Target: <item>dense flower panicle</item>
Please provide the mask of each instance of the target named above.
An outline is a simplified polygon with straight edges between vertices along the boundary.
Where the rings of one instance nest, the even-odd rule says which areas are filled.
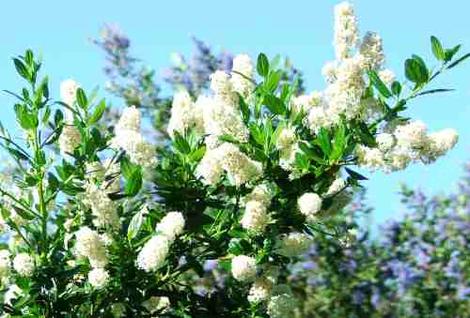
[[[94,268],[101,268],[105,267],[108,263],[108,258],[107,253],[104,242],[99,234],[95,231],[87,227],[82,227],[75,233],[76,241],[75,248],[75,252],[78,257],[83,257],[89,259],[90,265]]]
[[[206,104],[203,107],[203,113],[204,133],[208,135],[211,138],[205,141],[209,148],[214,148],[220,144],[218,137],[225,135],[231,136],[237,140],[243,142],[247,142],[249,134],[248,130],[243,121],[240,111],[238,107],[222,98],[217,96],[205,99]]]
[[[394,72],[389,69],[383,69],[378,72],[379,77],[386,85],[390,85],[396,80],[396,76]]]
[[[100,228],[116,230],[120,228],[120,219],[117,211],[117,207],[115,203],[108,197],[108,192],[102,189],[94,183],[87,183],[85,188],[84,203],[88,205],[91,209],[91,212],[93,216],[93,223],[96,227]]]
[[[26,253],[18,253],[13,260],[13,267],[17,273],[18,272],[21,276],[25,276],[28,277],[32,275],[35,269],[34,258],[30,255]]]
[[[202,110],[205,102],[205,100],[199,97],[195,104],[189,94],[186,90],[182,90],[175,93],[172,104],[170,120],[169,121],[167,130],[169,135],[173,137],[174,131],[176,131],[181,134],[190,129],[193,129],[197,132],[201,133],[203,130],[203,123]]]
[[[262,202],[256,201],[248,201],[245,206],[245,211],[242,218],[240,222],[243,228],[257,233],[262,233],[265,229],[268,224],[271,220],[270,216],[268,215],[267,208]]]
[[[182,233],[185,225],[185,221],[182,213],[178,212],[168,212],[165,216],[156,226],[156,231],[164,235],[171,241],[173,240]]]
[[[151,272],[155,271],[160,268],[163,264],[169,252],[170,244],[170,240],[166,236],[162,235],[155,235],[144,245],[137,258],[137,266],[141,269],[147,272]]]
[[[278,249],[275,251],[279,254],[288,257],[293,257],[298,256],[306,252],[311,245],[312,241],[312,238],[306,234],[302,233],[294,232],[288,234],[281,237],[278,243]]]
[[[231,76],[231,81],[234,91],[238,93],[245,98],[249,97],[254,88],[254,83],[249,79],[253,79],[254,67],[251,58],[245,54],[241,54],[234,57],[233,66]]]
[[[236,280],[244,282],[248,281],[252,281],[256,276],[257,272],[256,261],[254,258],[244,255],[238,255],[233,258],[231,264],[231,271],[233,276]]]
[[[74,106],[76,99],[76,93],[78,88],[80,87],[78,83],[72,79],[68,79],[63,81],[62,81],[60,85],[60,94],[62,102],[70,106]]]
[[[334,45],[337,59],[340,60],[350,57],[350,52],[355,48],[358,42],[359,38],[357,24],[357,19],[355,15],[354,10],[351,4],[347,2],[343,2],[335,6],[334,42]]]
[[[257,303],[265,301],[270,297],[270,294],[273,287],[273,283],[268,279],[263,277],[255,280],[252,285],[249,291],[248,297],[247,298],[250,303]]]
[[[253,201],[257,201],[261,203],[267,207],[269,206],[272,198],[272,192],[267,184],[261,184],[256,186],[255,186],[251,192],[245,197],[245,202]]]
[[[68,154],[73,154],[74,150],[80,145],[81,137],[79,130],[73,125],[71,124],[66,124],[63,128],[60,136],[58,141],[59,143],[59,148],[61,152],[63,155]]]
[[[322,200],[321,198],[318,194],[310,192],[309,193],[305,193],[300,197],[298,198],[297,202],[299,209],[302,214],[308,218],[314,218],[315,214],[316,214],[321,210],[322,204]]]
[[[197,168],[196,174],[203,179],[203,181],[209,184],[216,184],[222,175],[222,171],[226,172],[228,177],[232,184],[239,186],[257,178],[262,175],[262,167],[260,163],[251,159],[245,154],[240,151],[238,147],[230,143],[224,143],[216,148],[207,150],[203,158]]]
[[[145,169],[149,169],[155,166],[157,162],[155,154],[156,155],[154,146],[144,140],[144,139],[140,132],[141,126],[141,115],[139,110],[134,106],[125,108],[115,128],[115,135],[110,142],[110,147],[117,149],[123,149],[128,154],[130,159],[133,163],[141,166]]]
[[[377,33],[373,32],[367,32],[363,39],[361,43],[360,49],[360,53],[363,58],[364,67],[367,69],[378,70],[382,68],[385,62],[385,56],[383,50],[382,39]]]
[[[115,130],[118,131],[125,130],[129,130],[140,133],[141,125],[141,114],[139,108],[138,110],[135,106],[131,106],[129,107],[125,107],[123,110],[118,122],[115,127]]]
[[[147,300],[142,303],[142,306],[147,309],[150,313],[163,312],[170,307],[170,302],[169,298],[164,296],[160,297],[156,296],[152,296]]]
[[[317,91],[314,91],[309,94],[305,95],[301,95],[293,97],[290,102],[291,109],[296,113],[298,113],[301,111],[307,112],[309,110],[313,107],[316,107],[321,105],[323,101],[323,96],[321,92]]]
[[[88,274],[88,280],[90,284],[94,287],[98,289],[103,288],[107,283],[109,279],[109,274],[105,269],[101,268],[93,268]]]
[[[233,86],[231,80],[230,75],[224,71],[219,70],[213,73],[210,78],[211,80],[210,88],[214,93],[215,95],[223,97],[229,99],[233,98],[234,93]]]
[[[285,285],[280,285],[275,287],[273,291],[273,296],[269,300],[267,307],[267,312],[270,318],[290,318],[294,317],[294,312],[297,307],[297,302],[293,295],[289,287]]]
[[[380,169],[387,172],[405,169],[410,163],[418,161],[425,163],[429,163],[435,161],[438,157],[442,156],[455,146],[458,136],[455,130],[451,129],[445,129],[439,132],[428,134],[426,126],[422,121],[412,121],[408,123],[396,126],[392,132],[378,134],[376,138],[377,144],[377,148],[372,148],[360,145],[356,149],[359,164],[372,170]]]

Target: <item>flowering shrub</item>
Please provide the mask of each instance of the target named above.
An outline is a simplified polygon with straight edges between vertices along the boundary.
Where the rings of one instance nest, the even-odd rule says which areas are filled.
[[[141,65],[140,60],[131,54],[131,40],[116,26],[108,25],[103,28],[100,39],[93,41],[104,51],[107,61],[104,71],[108,78],[107,90],[116,96],[122,98],[126,105],[139,107],[143,112],[143,116],[150,118],[158,138],[158,142],[165,142],[168,137],[166,127],[168,123],[169,113],[171,106],[171,96],[162,96],[160,86],[155,78],[155,70]],[[208,45],[199,39],[192,37],[194,48],[190,57],[186,58],[183,54],[175,53],[172,57],[174,65],[163,70],[163,80],[174,90],[184,89],[192,96],[196,96],[208,90],[211,74],[219,69],[230,73],[233,63],[233,55],[225,50],[215,54]],[[297,82],[296,93],[304,93],[302,73],[292,65],[289,59],[282,59],[278,56],[273,60],[274,64],[282,66],[281,82]],[[119,115],[109,109],[105,114],[111,120]]]
[[[11,93],[18,99],[14,107],[18,124],[24,134],[24,141],[13,138],[6,132],[1,136],[4,148],[19,165],[13,182],[1,185],[3,223],[9,235],[9,243],[1,252],[3,312],[12,316],[33,317],[212,317],[291,317],[298,305],[288,284],[286,267],[335,224],[335,217],[350,200],[352,190],[365,178],[353,170],[358,164],[388,170],[402,169],[414,161],[431,162],[451,148],[457,140],[453,130],[428,134],[423,123],[406,120],[402,115],[409,101],[421,95],[439,91],[424,89],[442,71],[452,68],[468,56],[457,58],[458,48],[444,49],[438,40],[433,37],[433,48],[441,67],[432,72],[417,55],[405,62],[407,84],[392,80],[391,72],[383,69],[383,55],[380,38],[370,32],[360,42],[352,6],[344,2],[335,8],[335,36],[336,60],[324,67],[328,86],[324,91],[297,96],[297,83],[281,81],[284,73],[262,53],[258,56],[256,66],[246,54],[235,56],[230,73],[219,69],[210,76],[210,94],[195,97],[185,90],[176,91],[167,130],[171,141],[157,150],[141,133],[141,114],[138,107],[125,107],[112,132],[100,129],[100,120],[108,105],[85,91],[70,79],[61,85],[61,102],[54,102],[49,93],[47,77],[39,78],[40,65],[31,51],[13,60],[17,71],[27,84],[19,94]],[[193,283],[195,274],[203,276],[206,260],[217,260],[217,266],[226,276],[223,287],[210,294],[200,296]],[[55,143],[61,148],[58,155],[47,145]]]
[[[407,213],[402,221],[390,221],[382,226],[378,234],[371,237],[359,227],[358,218],[361,212],[370,213],[370,209],[364,205],[362,198],[351,206],[350,217],[340,222],[341,226],[349,228],[352,235],[347,245],[342,245],[336,240],[323,237],[315,242],[302,261],[293,266],[290,281],[293,287],[303,299],[299,317],[321,317],[327,315],[331,317],[466,317],[470,315],[469,253],[468,249],[470,224],[469,209],[470,170],[467,163],[465,174],[456,193],[444,196],[428,197],[421,192],[404,188],[402,194]]]

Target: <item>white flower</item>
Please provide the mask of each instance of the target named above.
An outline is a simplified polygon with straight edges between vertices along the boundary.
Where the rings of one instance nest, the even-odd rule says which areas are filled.
[[[392,149],[392,148],[395,144],[395,139],[393,135],[389,133],[381,133],[376,136],[376,140],[379,150],[383,152],[386,152]]]
[[[82,227],[75,233],[76,241],[75,248],[75,252],[78,257],[84,257],[88,259],[92,267],[97,268],[104,267],[107,265],[108,261],[105,245],[100,236],[96,231],[94,231],[87,227]]]
[[[307,251],[312,241],[311,237],[307,235],[302,233],[295,232],[283,236],[278,243],[277,253],[284,256],[289,257],[293,257],[298,256]]]
[[[23,291],[22,290],[18,285],[14,284],[12,286],[11,284],[6,292],[5,291],[4,298],[4,303],[10,306],[14,305],[13,304],[12,301],[22,296],[23,295]]]
[[[381,37],[377,33],[371,32],[367,32],[362,41],[360,48],[360,52],[363,58],[364,64],[365,69],[371,69],[378,70],[383,66],[385,59]]]
[[[395,137],[397,142],[397,146],[407,148],[419,148],[423,146],[427,141],[427,129],[425,124],[421,121],[412,121],[406,124],[397,126],[394,132]]]
[[[207,101],[203,98],[201,96],[195,104],[193,102],[189,94],[186,90],[182,90],[175,93],[172,104],[170,120],[169,121],[167,130],[169,135],[173,138],[174,130],[182,134],[188,129],[193,128],[198,132],[202,132],[203,127],[202,116],[202,109],[201,104],[203,104]]]
[[[268,299],[270,295],[273,285],[271,281],[263,277],[264,278],[259,278],[255,280],[251,287],[247,298],[250,303],[256,303],[264,301]]]
[[[284,291],[280,291],[276,294],[270,298],[267,308],[268,315],[272,318],[294,318],[294,312],[297,306],[297,302],[288,288]]]
[[[232,274],[235,279],[239,281],[250,281],[254,279],[257,273],[256,260],[251,257],[243,255],[238,255],[240,256],[235,256],[232,260],[231,264],[231,268]]]
[[[185,225],[185,221],[182,213],[178,212],[168,212],[163,218],[156,226],[156,231],[164,235],[171,241],[172,241],[178,236],[182,233]]]
[[[270,221],[271,220],[267,212],[267,209],[263,202],[257,201],[248,201],[245,206],[245,211],[243,216],[240,222],[243,228],[252,231],[256,233],[262,233]]]
[[[105,269],[101,268],[96,268],[91,270],[88,274],[88,280],[91,285],[96,288],[99,289],[103,288],[107,283],[109,279],[109,274]]]
[[[384,160],[384,156],[382,152],[377,148],[370,148],[365,146],[359,145],[356,151],[358,158],[358,165],[366,167],[372,170],[383,168],[385,164]]]
[[[64,125],[58,141],[60,150],[63,155],[68,154],[73,154],[74,150],[80,145],[81,138],[80,133],[76,127],[73,125],[68,123]]]
[[[312,218],[317,213],[321,210],[322,203],[322,199],[319,195],[315,193],[309,192],[310,193],[305,193],[300,197],[299,197],[297,201],[300,212],[308,218]]]
[[[237,186],[244,184],[257,178],[262,174],[262,164],[251,159],[246,155],[240,151],[238,147],[230,143],[223,143],[223,144],[214,149],[207,150],[203,158],[197,168],[196,174],[204,179],[204,182],[211,184],[216,184],[219,180],[222,174],[222,170],[226,172],[231,183]]]
[[[159,297],[155,296],[152,296],[147,300],[142,303],[142,306],[147,309],[150,313],[163,312],[170,307],[170,301],[168,297],[163,296]]]
[[[448,152],[448,151],[454,147],[458,140],[458,133],[453,129],[445,129],[438,132],[431,133],[428,137],[429,141],[428,147],[424,151],[424,156],[428,158],[426,159],[431,162],[437,159],[437,157],[441,156]]]
[[[389,86],[390,85],[394,82],[396,77],[394,73],[394,72],[389,69],[385,69],[378,72],[379,77],[385,84]]]
[[[334,41],[335,50],[338,61],[349,57],[350,53],[356,46],[358,42],[358,35],[357,20],[355,16],[353,8],[351,4],[347,2],[343,2],[335,6]]]
[[[330,61],[326,63],[325,63],[323,67],[322,68],[322,74],[325,79],[327,83],[333,83],[336,79],[337,66],[338,67],[337,61]]]
[[[115,303],[111,305],[111,312],[114,318],[120,318],[125,317],[126,313],[126,308],[124,304],[122,303]]]
[[[233,88],[232,84],[230,80],[230,75],[223,71],[218,71],[214,72],[210,77],[211,81],[210,86],[211,90],[217,95],[220,95],[226,97],[233,95]]]
[[[236,55],[233,60],[233,64],[231,76],[231,82],[234,90],[245,98],[247,98],[254,88],[254,84],[249,80],[253,77],[253,73],[254,67],[251,59],[248,55],[244,54]]]
[[[144,245],[137,258],[137,266],[141,269],[147,272],[151,272],[155,271],[160,268],[163,264],[169,252],[170,244],[170,240],[166,236],[162,235],[155,235]]]
[[[292,147],[293,143],[294,144],[297,137],[296,136],[295,129],[292,127],[283,127],[276,140],[276,148],[280,150],[288,149]]]
[[[322,97],[323,99],[322,93],[317,91],[313,91],[313,92],[307,95],[302,95],[292,98],[290,103],[291,107],[294,112],[307,111],[313,107],[315,107],[319,106],[323,102]]]
[[[64,103],[72,107],[76,100],[76,92],[79,87],[80,87],[78,83],[75,81],[71,79],[67,79],[67,80],[62,81],[60,85],[60,95],[63,103]]]
[[[135,106],[131,106],[129,107],[125,107],[118,122],[115,127],[116,132],[117,131],[126,130],[130,130],[136,132],[140,132],[141,122],[141,114],[139,110]]]
[[[251,201],[257,201],[261,203],[267,207],[270,205],[272,194],[270,190],[266,184],[262,184],[254,187],[251,193],[248,194],[245,199],[246,202]]]
[[[328,189],[325,195],[325,197],[333,196],[334,195],[341,191],[345,188],[347,184],[345,180],[341,178],[336,178],[338,179],[335,179]]]
[[[32,275],[34,271],[35,268],[34,259],[33,257],[26,253],[18,253],[13,260],[13,267],[17,273],[18,272],[21,276],[25,276],[28,277]]]
[[[84,203],[88,205],[91,209],[93,217],[93,223],[96,227],[117,230],[120,226],[120,220],[119,216],[117,212],[117,207],[115,203],[108,197],[108,193],[100,188],[100,187],[93,183],[86,183],[85,190],[84,199]]]
[[[215,97],[205,99],[206,104],[204,105],[203,112],[204,133],[212,138],[213,142],[205,142],[210,148],[214,148],[220,144],[218,137],[223,135],[227,135],[231,136],[235,139],[244,142],[248,141],[249,132],[243,121],[240,110],[237,104],[215,96]]]

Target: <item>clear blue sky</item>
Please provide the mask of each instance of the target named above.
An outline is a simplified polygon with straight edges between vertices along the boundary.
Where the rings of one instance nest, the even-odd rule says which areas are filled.
[[[67,1],[46,0],[42,1],[3,1],[0,13],[0,89],[18,90],[20,84],[9,59],[30,47],[44,56],[44,69],[52,78],[52,88],[58,97],[58,85],[61,80],[72,77],[79,81],[85,88],[104,85],[105,78],[102,72],[103,56],[90,42],[105,22],[117,23],[132,39],[133,52],[153,67],[160,69],[168,64],[170,53],[178,51],[189,54],[191,48],[189,35],[195,35],[218,48],[225,48],[236,53],[246,52],[255,55],[261,51],[272,55],[279,53],[290,56],[297,67],[304,71],[309,89],[322,88],[324,83],[319,73],[324,62],[333,58],[332,41],[332,12],[335,1],[292,0],[288,1],[245,0],[229,1],[156,1],[144,0],[122,1],[97,0]],[[454,127],[460,132],[460,143],[448,156],[431,166],[416,165],[406,171],[390,175],[374,174],[368,183],[370,202],[378,209],[374,217],[378,221],[401,214],[398,192],[400,182],[421,187],[429,192],[451,191],[461,172],[461,164],[470,157],[470,64],[466,64],[440,79],[438,87],[455,87],[456,92],[437,97],[425,97],[411,107],[408,115],[425,121],[431,129]],[[417,53],[431,60],[429,36],[436,35],[447,45],[461,43],[465,52],[470,52],[470,21],[468,17],[470,2],[454,0],[441,1],[409,0],[382,1],[372,0],[355,0],[361,32],[370,30],[379,32],[384,40],[388,64],[399,76],[403,78],[402,61],[412,53]],[[10,98],[0,94],[1,120],[11,127],[13,113]]]

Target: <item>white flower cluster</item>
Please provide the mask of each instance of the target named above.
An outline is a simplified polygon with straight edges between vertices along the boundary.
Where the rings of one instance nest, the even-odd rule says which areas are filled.
[[[163,312],[170,307],[170,301],[168,297],[163,296],[159,297],[157,296],[153,296],[148,299],[142,303],[142,306],[148,310],[151,314],[153,314],[157,312]]]
[[[245,154],[241,152],[239,148],[235,145],[230,143],[224,143],[213,149],[208,149],[199,164],[197,168],[196,174],[203,179],[205,183],[213,185],[217,184],[220,180],[224,171],[226,172],[230,182],[235,186],[239,186],[260,177],[262,173],[262,164],[251,159]]]
[[[152,272],[158,270],[163,264],[169,252],[171,244],[172,244],[176,237],[183,233],[185,222],[183,215],[179,212],[170,212],[156,225],[156,230],[157,234],[152,237],[143,247],[139,253],[137,259],[137,266],[141,269],[147,272]]]
[[[307,219],[309,221],[314,219],[316,214],[321,210],[322,205],[322,201],[321,197],[317,194],[312,192],[304,193],[304,194],[298,198],[297,203],[300,211]]]
[[[75,253],[77,257],[87,258],[93,268],[104,268],[108,263],[108,258],[105,243],[99,233],[87,227],[81,227],[75,234],[76,240],[75,249]]]
[[[295,161],[295,157],[297,152],[299,151],[299,147],[297,141],[297,136],[294,127],[283,127],[280,132],[276,140],[276,147],[279,151],[280,157],[280,166],[285,170],[290,171],[292,170],[292,166]]]
[[[422,121],[411,121],[409,123],[397,126],[391,133],[381,133],[376,136],[377,147],[373,148],[362,146],[357,147],[358,163],[372,170],[380,169],[388,172],[400,170],[404,169],[412,162],[420,161],[424,163],[429,163],[434,161],[439,157],[443,155],[453,148],[458,140],[458,135],[456,131],[452,129],[447,129],[437,132],[428,134],[426,126]]]
[[[87,182],[85,185],[85,189],[84,198],[83,202],[90,207],[93,217],[93,224],[99,228],[115,230],[119,229],[120,225],[120,219],[117,211],[117,207],[115,203],[109,198],[108,193],[108,189],[104,189],[94,183]]]
[[[238,255],[233,258],[231,262],[231,269],[232,275],[236,280],[244,282],[251,281],[256,277],[257,271],[256,260],[252,257],[244,255]]]
[[[114,193],[120,191],[120,168],[119,163],[115,162],[111,159],[107,159],[102,163],[98,161],[86,163],[86,181],[92,183],[99,183],[101,189],[108,193]]]
[[[70,110],[66,109],[65,112],[66,116],[64,125],[60,136],[58,141],[60,150],[63,155],[68,154],[73,154],[74,150],[80,143],[81,138],[80,133],[77,128],[74,124],[73,119],[73,115]],[[74,105],[76,98],[76,92],[80,85],[71,79],[61,82],[60,93],[63,102],[71,107]]]
[[[338,60],[342,60],[350,57],[351,51],[357,46],[359,38],[358,32],[357,21],[352,5],[348,2],[343,2],[335,6],[334,14],[335,12],[334,36],[334,44],[335,48],[336,56]]]
[[[195,104],[189,95],[186,91],[182,91],[175,94],[173,101],[170,119],[168,129],[169,134],[172,136],[174,131],[181,133],[187,129],[192,127],[196,132],[208,135],[206,143],[210,148],[214,148],[220,145],[218,138],[223,135],[229,135],[240,141],[247,141],[248,135],[248,130],[243,121],[239,107],[239,101],[237,93],[245,98],[249,97],[255,86],[250,79],[253,77],[253,65],[249,55],[242,54],[235,57],[231,74],[221,71],[217,71],[212,74],[210,87],[214,96],[199,96]]]
[[[243,228],[257,234],[261,234],[269,223],[271,219],[268,213],[268,208],[270,204],[271,200],[271,195],[270,191],[267,186],[263,184],[255,187],[249,195],[247,195],[245,205],[245,211],[242,218],[240,222]]]
[[[254,89],[254,83],[250,80],[253,79],[254,68],[251,58],[248,55],[244,54],[240,54],[235,57],[233,61],[233,65],[231,75],[231,80],[233,87],[233,89],[245,98],[248,98]]]
[[[272,294],[276,290],[275,286],[276,286],[279,274],[279,268],[274,266],[267,266],[263,271],[262,276],[256,278],[252,285],[249,291],[247,298],[250,303],[257,303],[264,302],[268,301]]]
[[[154,146],[146,141],[143,137],[140,131],[141,127],[141,115],[139,110],[134,106],[125,108],[115,128],[115,134],[110,144],[112,148],[119,149],[123,149],[128,155],[131,161],[132,162],[145,168],[153,168],[156,164],[156,155]]]
[[[197,132],[202,133],[204,128],[203,118],[202,114],[205,101],[204,98],[200,98],[194,104],[187,90],[182,90],[175,93],[173,97],[170,120],[168,124],[167,131],[172,138],[175,130],[176,131],[181,134],[191,128]]]
[[[103,288],[107,283],[109,279],[109,274],[105,269],[101,268],[93,268],[88,274],[88,280],[91,285],[96,288],[99,289]]]
[[[273,295],[270,299],[267,307],[267,311],[268,315],[272,318],[287,318],[294,317],[294,312],[297,306],[297,302],[293,295],[291,289],[286,285],[277,285],[273,291]]]
[[[294,232],[282,236],[278,243],[278,248],[276,252],[281,255],[288,257],[293,257],[298,256],[307,251],[312,242],[312,238],[306,234],[302,233]]]
[[[13,266],[14,270],[20,274],[22,276],[29,277],[33,274],[35,267],[34,258],[30,255],[26,253],[18,253],[13,260]]]

